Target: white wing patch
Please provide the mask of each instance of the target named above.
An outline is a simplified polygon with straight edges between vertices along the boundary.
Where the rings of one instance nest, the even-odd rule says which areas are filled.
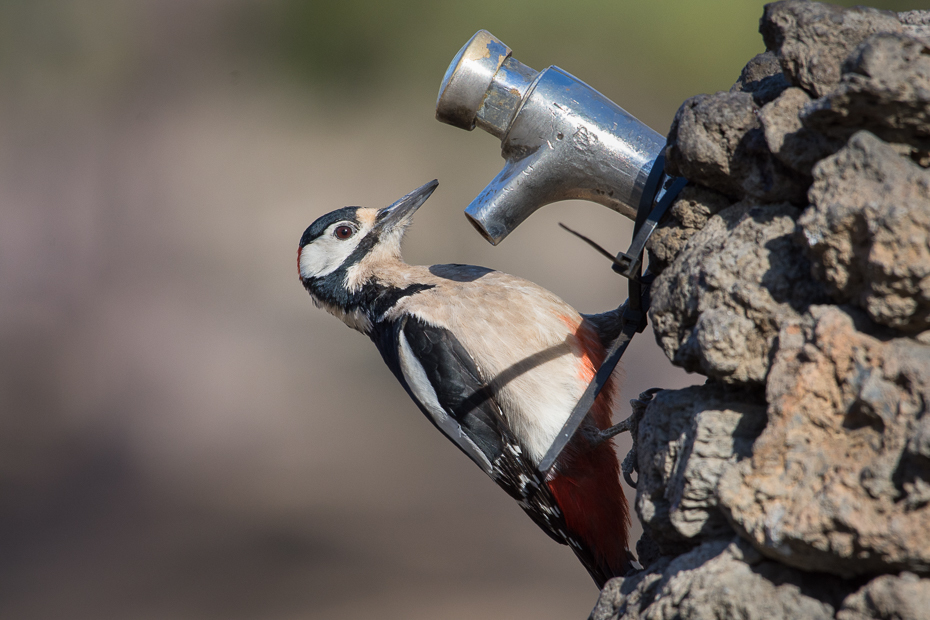
[[[436,393],[429,381],[425,371],[419,361],[413,353],[403,331],[399,331],[399,337],[400,367],[406,381],[416,399],[428,412],[433,420],[446,436],[463,449],[468,456],[486,472],[490,475],[492,471],[492,466],[488,458],[466,434],[456,420],[449,416],[439,403]]]

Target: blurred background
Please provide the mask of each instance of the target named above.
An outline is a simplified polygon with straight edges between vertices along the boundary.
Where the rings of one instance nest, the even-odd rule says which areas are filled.
[[[617,251],[629,242],[629,222],[596,204],[560,203],[536,213],[497,249],[487,244],[469,227],[460,211],[500,169],[499,144],[491,135],[443,126],[433,119],[436,91],[448,62],[475,31],[485,27],[513,48],[517,59],[538,70],[555,63],[597,88],[664,135],[680,102],[694,94],[729,89],[747,60],[764,49],[757,28],[762,2],[711,0],[435,3],[358,0],[5,0],[0,3],[0,617],[7,619],[586,618],[598,591],[569,550],[552,543],[513,502],[425,421],[384,366],[371,342],[313,306],[296,278],[296,244],[304,228],[322,213],[348,204],[382,206],[434,177],[442,182],[408,234],[405,255],[410,263],[477,263],[533,279],[587,313],[613,308],[625,298],[625,284],[588,248],[556,227],[561,220]],[[648,334],[637,339],[625,359],[628,397],[652,386],[679,387],[699,381],[670,366]],[[900,2],[882,2],[884,9],[927,8]]]

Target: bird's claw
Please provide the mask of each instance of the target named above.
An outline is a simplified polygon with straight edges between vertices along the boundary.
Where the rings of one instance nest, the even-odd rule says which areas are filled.
[[[632,429],[632,416],[615,425],[603,430],[596,430],[592,433],[591,442],[594,447],[601,443],[610,439],[621,433],[631,431]]]
[[[621,471],[625,480],[631,487],[636,488],[637,483],[632,476],[635,471],[638,475],[637,461],[638,461],[636,440],[638,432],[638,425],[648,405],[654,398],[656,394],[663,390],[659,388],[652,388],[641,393],[639,397],[630,401],[632,412],[629,418],[615,426],[601,432],[608,433],[619,427],[625,427],[613,434],[629,430],[633,439],[633,445],[621,464]]]
[[[661,388],[653,388],[641,393],[638,398],[630,401],[632,412],[631,416],[615,425],[603,430],[597,429],[593,429],[589,434],[589,439],[594,447],[595,446],[624,432],[630,432],[634,434],[645,409]]]

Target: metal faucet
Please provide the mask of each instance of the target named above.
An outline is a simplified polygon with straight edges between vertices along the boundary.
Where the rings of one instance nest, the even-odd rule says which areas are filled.
[[[666,139],[580,80],[553,65],[539,73],[513,58],[511,49],[487,31],[481,30],[456,54],[444,77],[437,101],[436,116],[439,121],[471,131],[476,126],[501,139],[504,168],[465,210],[467,218],[490,243],[496,245],[538,208],[559,200],[578,199],[594,201],[633,219],[654,161],[664,148]]]

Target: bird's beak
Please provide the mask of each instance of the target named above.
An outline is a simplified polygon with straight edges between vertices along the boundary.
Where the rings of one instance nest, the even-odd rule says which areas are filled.
[[[404,196],[391,205],[379,211],[377,218],[377,224],[381,229],[390,230],[407,221],[412,215],[430,196],[438,186],[438,181],[434,179]]]

